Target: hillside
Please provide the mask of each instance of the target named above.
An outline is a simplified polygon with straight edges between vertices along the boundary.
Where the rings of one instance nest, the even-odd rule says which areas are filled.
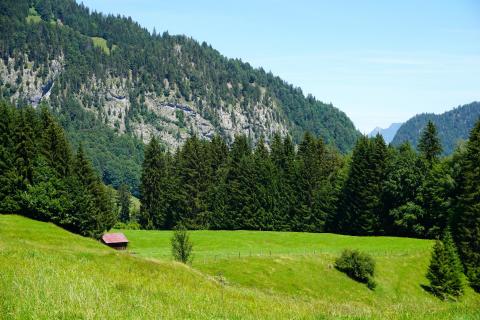
[[[400,127],[401,127],[402,123],[392,123],[389,127],[384,129],[384,128],[377,127],[368,134],[369,137],[374,137],[378,134],[382,135],[386,143],[390,143],[393,139],[396,133]]]
[[[302,91],[269,72],[254,68],[240,60],[228,59],[205,43],[200,43],[186,36],[151,33],[129,18],[99,14],[71,0],[9,1],[0,3],[0,39],[2,60],[0,64],[0,96],[24,104],[49,103],[60,116],[74,141],[86,141],[87,151],[107,182],[115,185],[132,179],[122,175],[123,169],[132,168],[134,173],[138,172],[141,155],[139,141],[148,142],[153,135],[160,137],[166,147],[174,149],[194,134],[209,139],[216,133],[231,141],[236,134],[246,134],[254,141],[263,135],[268,142],[274,132],[290,133],[297,143],[305,131],[310,131],[345,152],[351,150],[358,134],[349,118],[341,111],[310,96],[305,96]],[[118,136],[125,136],[124,141],[118,141]]]
[[[447,155],[453,152],[459,141],[468,139],[469,133],[479,119],[480,115],[480,102],[472,102],[472,103],[458,107],[442,114],[428,114],[426,113],[417,115],[406,122],[399,128],[391,144],[398,146],[406,141],[410,142],[415,148],[417,146],[421,133],[428,121],[432,121],[436,125],[439,137],[443,147],[443,153]]]
[[[353,237],[323,234],[257,232],[223,232],[201,231],[192,233],[196,253],[193,268],[171,262],[168,256],[170,232],[126,231],[131,243],[130,252],[116,252],[92,240],[71,234],[53,225],[11,215],[0,215],[0,314],[6,319],[42,318],[127,319],[163,318],[172,319],[184,318],[201,319],[223,318],[234,319],[314,319],[345,319],[354,317],[361,319],[475,319],[480,303],[480,297],[469,289],[459,302],[442,302],[424,291],[420,285],[427,283],[424,276],[432,242],[424,240],[374,237]],[[377,261],[377,289],[372,291],[348,278],[331,267],[333,260],[343,248],[358,248],[373,254]]]

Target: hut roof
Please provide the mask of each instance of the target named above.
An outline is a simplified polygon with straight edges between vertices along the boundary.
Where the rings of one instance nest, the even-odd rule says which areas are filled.
[[[104,234],[102,237],[103,242],[107,244],[118,243],[128,243],[128,239],[126,237],[123,233],[112,233],[108,234]]]

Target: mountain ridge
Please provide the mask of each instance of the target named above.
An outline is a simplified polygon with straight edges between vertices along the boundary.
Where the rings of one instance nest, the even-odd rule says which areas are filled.
[[[443,151],[444,155],[451,154],[455,149],[458,143],[463,140],[467,140],[471,129],[480,118],[480,102],[475,101],[471,103],[459,106],[451,110],[440,114],[428,113],[419,114],[411,118],[400,127],[392,141],[393,145],[397,146],[405,142],[409,142],[416,148],[421,134],[428,121],[432,121],[437,127],[438,134],[443,147]]]
[[[256,69],[239,59],[228,59],[204,42],[200,43],[188,36],[151,33],[130,18],[101,14],[71,0],[8,0],[0,3],[0,41],[2,45],[0,67],[0,97],[14,102],[18,105],[48,103],[61,120],[75,143],[88,139],[85,143],[91,147],[86,150],[104,177],[114,176],[114,186],[126,181],[125,177],[115,178],[119,174],[106,159],[112,159],[125,169],[133,165],[117,157],[118,149],[123,154],[135,154],[134,159],[140,158],[137,147],[124,148],[125,143],[118,142],[114,136],[126,136],[130,145],[137,145],[139,141],[148,142],[153,135],[159,137],[165,147],[172,151],[193,135],[208,139],[217,134],[231,142],[237,134],[246,134],[253,143],[263,136],[267,144],[274,133],[290,134],[297,143],[307,131],[323,138],[326,143],[334,145],[343,152],[350,151],[360,134],[344,112],[309,95],[305,96],[301,89],[260,68]],[[100,145],[88,131],[107,132],[116,148]],[[140,163],[136,162],[134,171],[138,172]]]

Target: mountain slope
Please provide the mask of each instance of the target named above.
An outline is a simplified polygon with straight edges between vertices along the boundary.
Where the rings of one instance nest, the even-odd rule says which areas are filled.
[[[378,134],[382,135],[386,143],[390,143],[393,139],[396,133],[402,124],[403,123],[392,123],[389,127],[385,129],[378,127],[377,127],[368,134],[369,137],[374,137]]]
[[[88,116],[76,116],[81,110],[93,115],[96,121],[119,134],[126,134],[145,143],[153,135],[159,136],[167,147],[175,148],[193,134],[207,139],[218,133],[232,142],[235,134],[244,133],[254,141],[263,135],[268,141],[274,132],[290,133],[297,142],[305,131],[312,131],[345,152],[351,149],[358,135],[352,123],[345,114],[329,104],[322,103],[269,72],[254,68],[240,60],[228,59],[205,43],[200,43],[185,36],[151,34],[129,18],[102,15],[70,0],[7,0],[0,4],[0,37],[2,61],[0,65],[0,95],[21,104],[47,102],[70,123],[75,121],[74,132],[92,127]]]
[[[444,154],[451,154],[459,141],[468,139],[469,133],[476,123],[480,118],[480,102],[472,102],[472,103],[458,107],[452,110],[439,115],[426,113],[417,115],[406,122],[399,128],[392,142],[395,145],[399,145],[406,141],[410,142],[415,147],[417,146],[421,133],[428,122],[431,121],[437,126],[437,131],[443,147]]]

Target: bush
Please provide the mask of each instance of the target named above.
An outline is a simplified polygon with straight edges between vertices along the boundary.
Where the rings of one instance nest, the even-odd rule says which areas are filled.
[[[139,224],[137,221],[133,220],[130,221],[125,223],[126,222],[122,222],[118,221],[114,226],[113,229],[133,230],[139,230],[141,229]]]
[[[172,254],[174,259],[185,264],[191,262],[192,258],[192,252],[193,246],[190,240],[189,234],[184,226],[180,225],[175,228],[171,241],[172,250]]]
[[[375,267],[375,262],[371,256],[365,253],[360,252],[356,250],[344,250],[339,258],[336,259],[335,264],[335,268],[340,271],[343,272],[353,279],[362,283],[366,283],[369,288],[373,290],[377,286],[373,279]]]

